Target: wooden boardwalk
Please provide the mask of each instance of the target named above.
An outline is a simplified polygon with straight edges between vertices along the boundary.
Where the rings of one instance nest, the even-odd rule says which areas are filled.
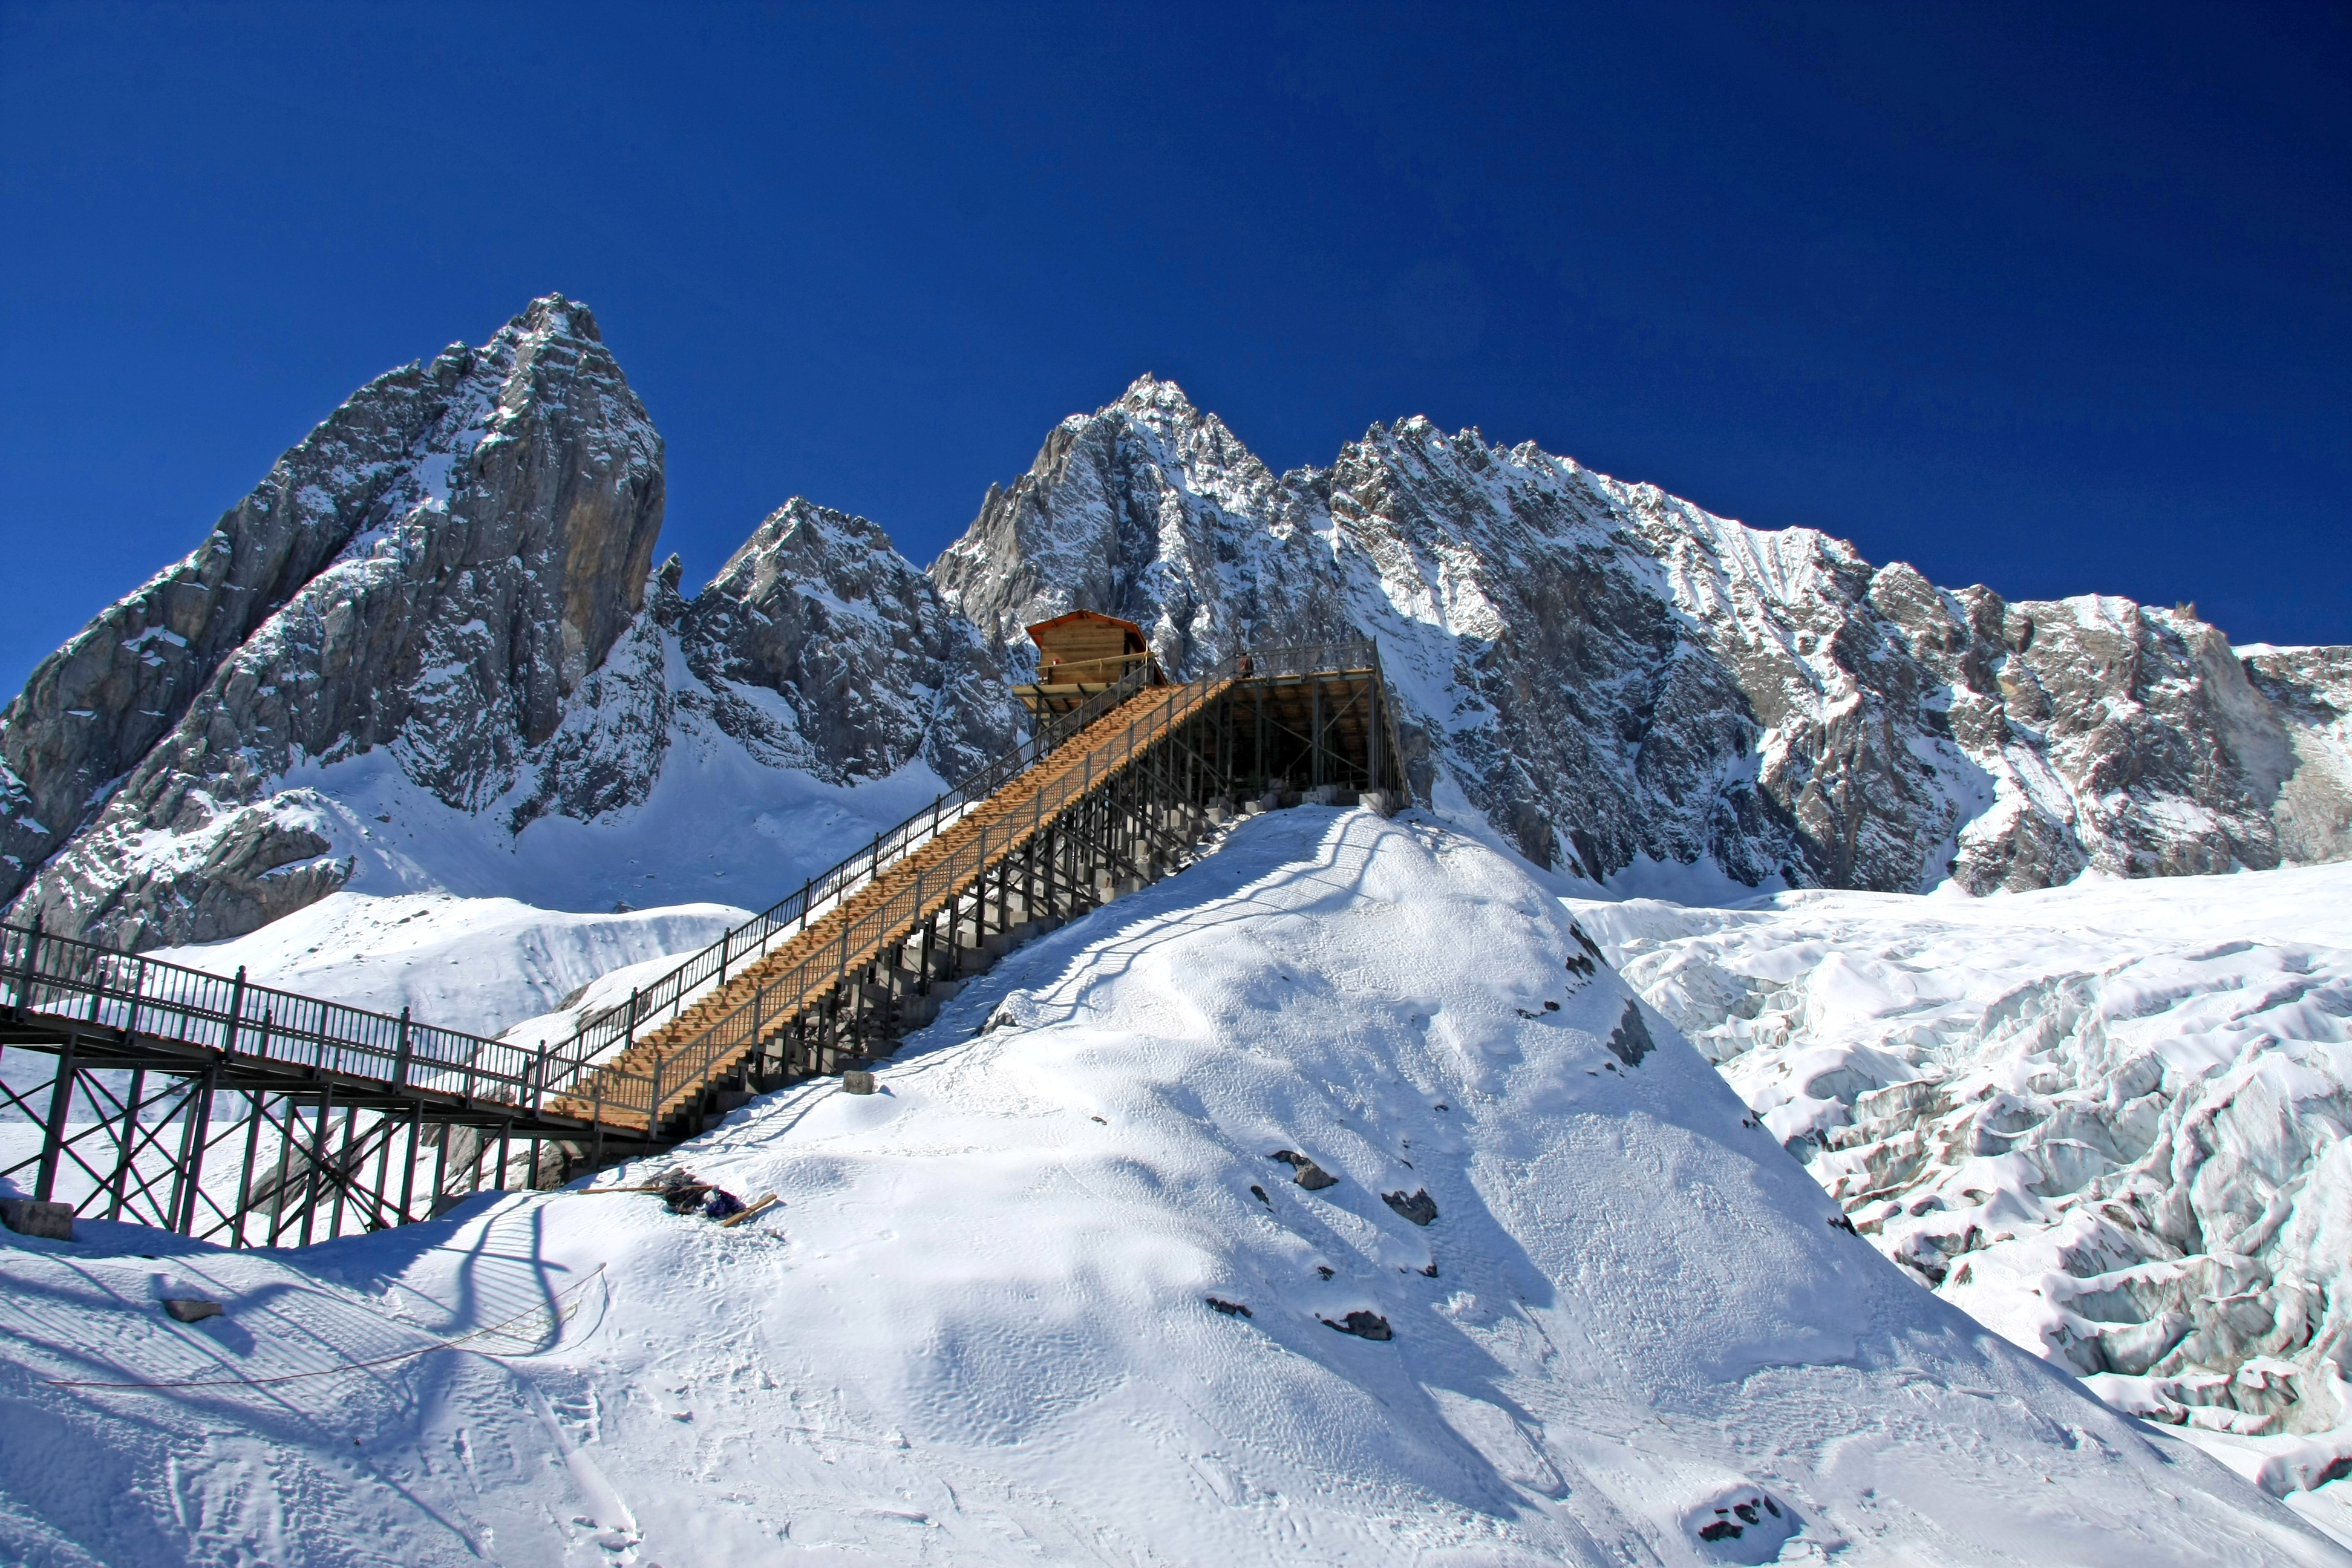
[[[911,933],[943,914],[1028,847],[1071,806],[1145,757],[1236,685],[1225,676],[1174,688],[1149,688],[1107,713],[1040,763],[1012,779],[972,811],[842,900],[833,910],[694,1002],[677,1016],[591,1071],[547,1107],[551,1111],[640,1129],[657,1130],[665,1120],[698,1104],[714,1081],[730,1077],[810,1009],[826,1005],[845,979],[877,963]]]

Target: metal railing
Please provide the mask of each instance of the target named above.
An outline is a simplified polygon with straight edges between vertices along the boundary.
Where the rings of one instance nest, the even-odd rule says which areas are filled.
[[[757,1047],[771,1027],[788,1022],[814,997],[826,995],[876,951],[920,924],[1071,805],[1125,768],[1234,680],[1349,668],[1378,670],[1376,648],[1368,639],[1336,645],[1309,645],[1228,656],[1194,680],[1167,687],[1160,703],[1087,751],[1081,764],[1045,783],[1010,820],[984,824],[972,840],[954,846],[879,900],[824,932],[824,940],[789,969],[773,975],[688,1040],[664,1049],[649,1074],[610,1067],[585,1073],[591,1056],[565,1051],[556,1077],[578,1098],[585,1075],[598,1120],[616,1114],[653,1131],[671,1100],[691,1093]]]
[[[383,1081],[397,1089],[430,1089],[536,1110],[548,1084],[551,1052],[415,1021],[405,1009],[394,1016],[247,982],[243,968],[229,977],[47,932],[37,925],[0,924],[0,1001],[14,1009],[223,1052]]]

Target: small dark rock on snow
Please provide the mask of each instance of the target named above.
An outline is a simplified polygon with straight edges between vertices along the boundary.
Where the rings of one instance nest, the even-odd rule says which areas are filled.
[[[1628,1068],[1635,1066],[1654,1048],[1654,1044],[1640,1014],[1637,1005],[1629,1001],[1620,1023],[1607,1041],[1608,1048]]]
[[[1359,1310],[1348,1313],[1343,1321],[1321,1320],[1327,1326],[1341,1332],[1373,1341],[1390,1341],[1393,1336],[1385,1319],[1371,1311]]]
[[[70,1241],[74,1239],[72,1208],[68,1205],[29,1198],[11,1198],[0,1201],[0,1222],[12,1231],[37,1238]]]
[[[1295,1184],[1308,1191],[1318,1191],[1337,1184],[1339,1179],[1326,1172],[1308,1156],[1288,1150],[1281,1150],[1270,1156],[1274,1160],[1293,1165]]]
[[[1409,1195],[1401,1191],[1382,1194],[1384,1202],[1396,1213],[1417,1226],[1428,1226],[1438,1215],[1437,1207],[1423,1187]]]
[[[1254,1317],[1254,1312],[1244,1304],[1230,1301],[1213,1296],[1204,1298],[1206,1304],[1221,1314],[1229,1316]]]

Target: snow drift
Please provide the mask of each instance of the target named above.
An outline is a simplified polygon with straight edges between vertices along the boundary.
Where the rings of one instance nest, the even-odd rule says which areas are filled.
[[[677,1157],[740,1193],[778,1192],[783,1204],[740,1231],[672,1216],[645,1195],[516,1194],[438,1223],[295,1253],[231,1255],[97,1225],[90,1242],[1,1247],[0,1538],[9,1557],[45,1563],[749,1563],[778,1561],[1230,1563],[2346,1563],[2347,1555],[2254,1488],[1922,1292],[1844,1226],[1840,1210],[1667,1022],[1637,1004],[1549,895],[1501,854],[1430,823],[1304,807],[1244,823],[1206,862],[1016,952],[907,1047],[871,1098],[813,1081],[758,1101]],[[154,1305],[173,1289],[226,1301],[222,1318],[179,1326]]]

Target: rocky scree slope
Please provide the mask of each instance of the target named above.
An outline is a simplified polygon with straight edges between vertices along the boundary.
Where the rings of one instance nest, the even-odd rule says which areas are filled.
[[[1371,429],[1327,468],[1276,475],[1174,384],[1145,377],[1097,414],[1065,419],[1012,487],[992,489],[971,527],[929,569],[948,599],[1014,658],[1032,657],[1022,626],[1075,607],[1136,619],[1171,668],[1193,670],[1240,647],[1373,634],[1405,701],[1422,789],[1442,774],[1533,858],[1624,888],[1714,883],[1921,890],[1950,879],[1977,893],[2061,884],[2090,868],[2137,877],[2336,859],[2352,847],[2352,655],[2342,649],[2233,649],[2194,615],[2105,596],[2011,604],[1987,587],[1942,590],[1901,563],[1874,568],[1850,545],[1805,528],[1761,532],[1524,444],[1507,448],[1414,418]]]
[[[542,298],[478,349],[460,346],[371,382],[282,458],[193,553],[110,607],[41,666],[0,718],[0,892],[13,919],[141,947],[220,940],[248,931],[347,885],[363,864],[358,777],[386,760],[429,806],[511,844],[540,820],[609,821],[643,809],[681,734],[835,784],[884,778],[913,765],[953,778],[1017,736],[997,663],[872,524],[796,500],[765,521],[703,595],[683,599],[675,559],[650,572],[663,507],[663,443],[582,305]]]

